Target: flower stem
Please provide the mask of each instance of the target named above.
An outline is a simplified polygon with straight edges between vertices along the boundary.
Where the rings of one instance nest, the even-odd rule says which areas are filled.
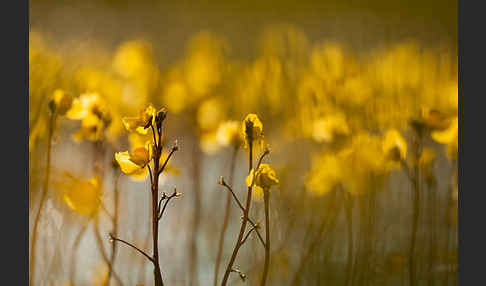
[[[217,286],[219,269],[221,261],[223,247],[224,245],[224,240],[229,220],[230,213],[231,207],[231,201],[232,193],[228,191],[227,195],[225,209],[225,214],[221,231],[218,245],[218,249],[215,267],[214,278],[214,286]],[[234,174],[236,158],[238,147],[235,145],[232,153],[230,167],[230,175],[229,180],[231,186],[233,183]]]
[[[241,246],[241,242],[243,238],[244,232],[245,232],[248,219],[249,212],[251,205],[252,189],[252,185],[248,187],[248,191],[246,205],[238,237],[232,254],[224,275],[221,285],[224,286],[226,285],[234,263],[236,259],[239,250]],[[253,164],[253,143],[251,139],[249,142],[249,172],[250,174]]]
[[[265,254],[264,267],[262,279],[261,284],[261,286],[265,286],[267,277],[268,276],[268,272],[270,260],[270,237],[269,216],[269,190],[268,188],[264,188],[264,196],[265,218]]]
[[[32,286],[35,279],[35,269],[36,249],[38,230],[38,225],[40,220],[41,212],[45,203],[47,195],[49,183],[50,176],[51,160],[51,153],[54,129],[55,129],[56,117],[57,117],[55,113],[52,113],[50,117],[48,129],[47,148],[47,155],[46,170],[44,182],[39,205],[35,218],[32,232],[31,249],[30,257],[29,262],[29,271],[30,275],[29,282],[29,286]]]

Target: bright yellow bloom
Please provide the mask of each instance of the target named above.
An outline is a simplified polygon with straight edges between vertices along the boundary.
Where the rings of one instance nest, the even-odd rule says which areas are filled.
[[[227,121],[220,124],[216,133],[216,140],[219,145],[223,146],[227,146],[235,144],[240,140],[240,136],[239,129],[238,130],[239,123],[236,121]]]
[[[102,194],[101,185],[99,178],[95,177],[87,181],[80,180],[68,174],[64,176],[63,180],[57,183],[57,187],[61,189],[61,196],[63,200],[71,209],[80,214],[89,215],[94,215],[97,211],[101,202],[100,198]]]
[[[324,117],[314,122],[312,135],[314,139],[319,142],[329,142],[327,143],[333,142],[336,136],[343,135],[349,135],[350,131],[345,118],[344,114],[337,114]]]
[[[163,108],[158,111],[150,104],[148,107],[140,111],[139,116],[135,117],[122,117],[122,121],[126,129],[130,132],[136,132],[143,135],[147,134],[149,129],[148,128],[150,125],[155,126],[155,120],[157,115],[161,113],[165,113],[167,109]]]
[[[398,131],[394,129],[390,129],[385,133],[385,137],[383,141],[383,151],[385,154],[385,156],[393,161],[397,161],[404,160],[407,154],[407,144],[405,140]]]
[[[267,164],[262,163],[259,167],[256,172],[252,169],[247,177],[245,181],[248,187],[253,186],[252,190],[254,193],[254,200],[261,201],[264,189],[269,189],[270,187],[279,183],[275,170],[274,170]]]
[[[438,131],[432,131],[431,136],[436,142],[444,144],[449,144],[454,142],[457,141],[458,135],[458,118],[456,115],[451,121],[448,127],[442,130]]]
[[[276,175],[276,173],[268,164],[262,163],[258,168],[255,174],[254,169],[253,168],[248,176],[247,175],[246,182],[247,186],[252,186],[254,180],[254,185],[263,188],[268,188],[279,183],[279,181]]]
[[[451,121],[450,117],[447,116],[441,112],[437,110],[426,108],[425,107],[421,109],[421,118],[427,127],[433,130],[442,130],[446,129],[450,125]]]
[[[115,153],[115,159],[118,163],[123,173],[130,175],[135,174],[140,172],[152,158],[153,154],[150,141],[147,142],[145,147],[139,147],[135,149],[132,153],[127,152],[129,151]]]
[[[62,90],[60,89],[56,89],[58,90],[55,90],[52,96],[52,101],[54,105],[56,113],[60,115],[64,115],[71,107],[73,100],[72,96],[71,96],[67,94]]]
[[[250,143],[248,142],[250,139],[254,141],[260,140],[263,135],[263,125],[256,114],[248,114],[245,118],[242,124],[242,134],[245,141],[246,146]],[[248,135],[252,136],[250,137],[252,138],[248,138]]]

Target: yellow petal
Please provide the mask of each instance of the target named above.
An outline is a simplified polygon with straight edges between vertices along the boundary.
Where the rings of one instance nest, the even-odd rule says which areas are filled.
[[[140,170],[142,168],[141,167],[137,165],[137,164],[130,160],[130,155],[128,151],[124,151],[126,152],[119,152],[115,154],[115,159],[118,163],[123,173],[130,175]]]
[[[442,131],[432,131],[431,136],[436,142],[444,144],[453,143],[453,142],[458,140],[458,117],[455,117],[452,121],[448,128]]]
[[[247,177],[245,181],[247,186],[250,187],[252,185],[254,176],[254,170],[253,168],[250,172],[250,173]]]
[[[130,161],[134,162],[136,164],[141,167],[145,166],[150,160],[150,151],[143,147],[138,147],[140,148],[135,149],[131,155],[130,153]]]

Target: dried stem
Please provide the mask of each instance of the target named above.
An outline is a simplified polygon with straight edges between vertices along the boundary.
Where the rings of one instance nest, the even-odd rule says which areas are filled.
[[[229,194],[233,197],[235,201],[238,205],[240,209],[244,212],[245,209],[230,186],[223,180],[222,179],[221,184],[227,188],[230,193]],[[257,227],[256,230],[257,234],[259,238],[264,248],[265,246],[265,242],[261,234],[258,229]],[[247,219],[250,224],[253,226],[251,227],[256,227],[257,224],[249,217]]]
[[[224,242],[225,235],[229,221],[230,212],[231,208],[231,204],[232,190],[230,194],[229,192],[227,195],[225,207],[225,213],[222,227],[218,244],[218,248],[215,266],[214,279],[214,286],[217,286],[219,270]],[[238,148],[238,144],[235,144],[232,154],[231,158],[230,169],[230,184],[234,183],[233,182],[235,166]]]
[[[131,247],[136,250],[143,255],[150,261],[153,263],[154,262],[152,257],[150,257],[147,253],[130,243],[122,239],[117,238],[113,236],[114,235],[110,233],[110,238],[113,242],[118,241],[127,245]]]
[[[30,275],[29,282],[29,286],[32,286],[35,279],[35,269],[36,251],[36,247],[38,231],[38,227],[41,215],[41,212],[45,203],[47,196],[50,176],[51,162],[51,153],[53,137],[56,121],[57,116],[55,112],[53,112],[50,117],[48,129],[47,148],[47,155],[46,170],[45,177],[40,200],[39,207],[35,216],[33,228],[32,233],[31,246],[31,250],[29,262],[29,271]]]
[[[263,274],[261,282],[261,286],[264,286],[266,283],[266,279],[267,279],[270,260],[270,237],[269,216],[269,200],[270,196],[268,188],[264,188],[264,196],[265,218],[265,254],[264,267]]]

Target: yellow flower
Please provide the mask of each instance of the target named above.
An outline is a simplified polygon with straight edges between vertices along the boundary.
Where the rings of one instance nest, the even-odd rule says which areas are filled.
[[[222,146],[228,146],[234,144],[238,142],[240,138],[240,134],[238,129],[238,125],[239,125],[237,121],[227,121],[220,124],[216,133],[216,141]]]
[[[256,172],[252,169],[246,179],[246,183],[248,187],[253,185],[254,199],[261,202],[262,195],[264,189],[269,189],[270,187],[279,183],[275,170],[274,170],[267,164],[262,163],[259,167]]]
[[[56,89],[58,90],[55,90],[52,96],[52,103],[54,104],[55,110],[59,115],[64,115],[71,107],[73,100],[72,96],[71,96],[67,94],[62,90],[60,89]]]
[[[448,116],[441,112],[437,110],[426,108],[425,107],[421,109],[421,118],[424,124],[429,128],[433,130],[442,130],[447,129],[451,122],[451,120]]]
[[[325,194],[332,190],[338,183],[340,183],[343,177],[343,170],[342,165],[340,159],[336,156],[332,154],[324,154],[324,155],[313,160],[312,166],[308,176],[305,184],[310,193],[316,195],[320,196]]]
[[[126,129],[130,132],[136,132],[140,134],[144,135],[148,133],[148,128],[150,124],[155,127],[155,123],[156,117],[166,113],[166,109],[164,107],[158,111],[150,104],[148,107],[140,111],[139,116],[135,117],[125,117],[121,119]]]
[[[86,93],[73,100],[71,108],[66,112],[66,117],[73,120],[82,120],[88,116],[93,114],[99,116],[101,120],[105,117],[101,115],[107,115],[106,108],[106,104],[97,93]]]
[[[399,161],[405,159],[407,154],[407,144],[405,140],[398,131],[394,129],[390,129],[385,133],[385,137],[383,143],[383,151],[386,157],[393,161]]]
[[[255,174],[254,170],[253,168],[248,176],[247,175],[246,182],[247,186],[251,186],[254,180],[254,185],[263,188],[268,188],[279,183],[279,181],[276,175],[276,173],[268,164],[262,163],[257,170]]]
[[[431,134],[431,136],[436,142],[444,144],[449,144],[455,142],[457,142],[458,134],[458,118],[457,116],[452,119],[452,120],[448,126],[448,127],[442,130],[434,131]]]
[[[100,139],[104,129],[111,123],[111,117],[107,111],[106,104],[97,93],[86,93],[88,94],[83,94],[79,97],[74,99],[71,108],[66,112],[66,117],[73,120],[81,120],[81,128],[73,135],[73,139],[78,142],[84,139],[95,141]]]
[[[104,125],[103,121],[94,115],[90,114],[81,120],[81,125],[80,129],[75,132],[72,137],[74,141],[79,143],[83,140],[96,141],[101,138]]]
[[[199,127],[203,130],[213,130],[217,127],[219,122],[224,119],[224,108],[222,103],[220,99],[216,98],[210,98],[201,103],[197,111],[197,119]]]
[[[132,153],[127,152],[129,151],[115,153],[115,159],[118,163],[123,173],[130,175],[135,175],[139,174],[146,165],[151,159],[153,154],[152,147],[152,143],[148,140],[145,147],[139,147],[135,149]]]
[[[245,145],[249,145],[249,140],[256,141],[260,139],[263,135],[263,127],[262,122],[261,122],[256,114],[248,114],[245,118],[242,125],[242,134],[245,141]]]
[[[314,122],[312,135],[315,140],[319,142],[332,142],[336,136],[341,135],[348,135],[350,131],[348,126],[346,122],[345,116],[342,114],[338,114],[334,115],[331,115],[320,119]]]
[[[101,202],[100,198],[102,193],[100,181],[98,177],[94,177],[87,181],[80,180],[69,174],[65,174],[63,180],[55,184],[62,190],[61,196],[63,200],[71,209],[80,214],[89,215],[94,215],[97,211]]]

